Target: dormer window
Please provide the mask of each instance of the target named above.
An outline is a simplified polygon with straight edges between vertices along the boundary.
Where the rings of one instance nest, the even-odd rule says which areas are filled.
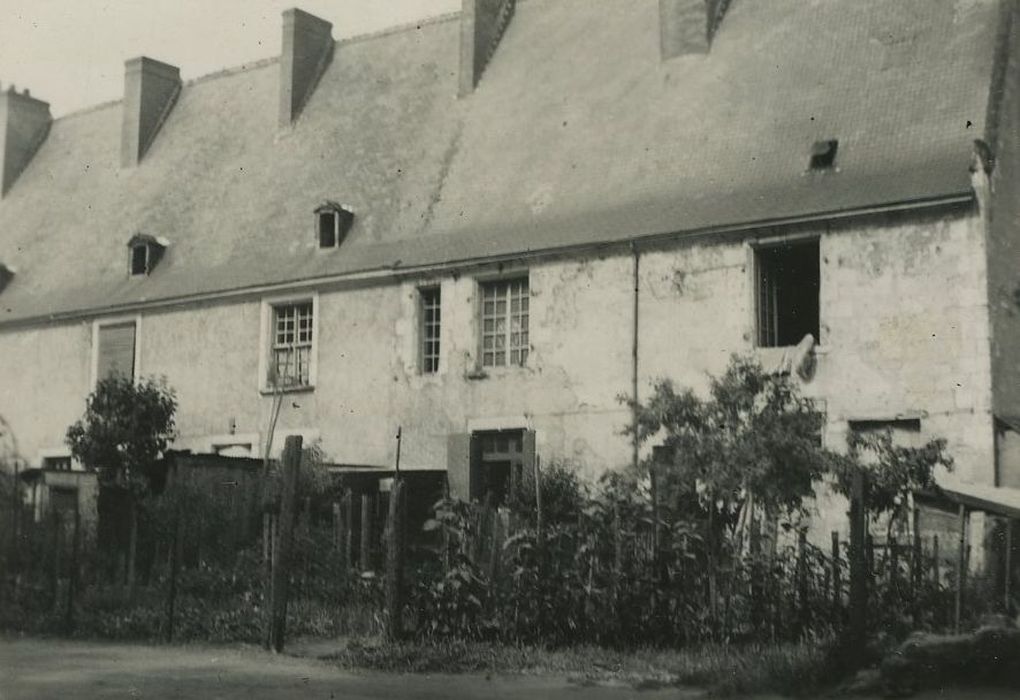
[[[11,281],[15,274],[15,269],[6,265],[0,262],[0,291],[1,293]]]
[[[333,202],[327,202],[315,209],[316,223],[319,243],[319,247],[324,249],[340,247],[353,222],[354,214],[350,208]]]
[[[810,162],[810,170],[815,171],[821,171],[834,169],[839,143],[836,139],[816,141],[812,148]]]
[[[131,276],[145,276],[151,273],[161,258],[169,243],[165,238],[158,238],[145,234],[138,233],[128,242],[129,254],[129,272]]]

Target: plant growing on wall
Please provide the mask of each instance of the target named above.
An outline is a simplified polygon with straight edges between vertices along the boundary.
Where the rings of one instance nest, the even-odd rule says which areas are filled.
[[[102,486],[119,490],[125,494],[130,528],[127,567],[128,586],[133,588],[138,525],[137,502],[151,491],[159,460],[175,435],[176,396],[163,379],[148,378],[137,381],[117,375],[100,380],[87,401],[84,416],[67,429],[66,439],[73,456],[87,468],[96,471]]]

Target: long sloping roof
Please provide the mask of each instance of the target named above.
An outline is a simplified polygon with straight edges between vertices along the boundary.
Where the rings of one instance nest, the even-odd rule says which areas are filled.
[[[119,102],[58,119],[33,161],[0,204],[0,260],[18,272],[0,298],[0,323],[372,270],[435,264],[670,233],[685,232],[970,194],[971,142],[984,134],[998,16],[998,0],[734,0],[709,54],[659,61],[657,0],[526,0],[519,8],[475,93],[457,99],[459,21],[455,17],[338,43],[334,60],[293,128],[277,128],[278,63],[271,61],[188,83],[141,165],[127,170],[119,166],[121,111]],[[326,199],[351,205],[357,217],[341,249],[318,251],[310,212]],[[149,278],[128,278],[125,243],[137,231],[171,240],[167,253]],[[838,138],[837,172],[806,173],[813,142]]]

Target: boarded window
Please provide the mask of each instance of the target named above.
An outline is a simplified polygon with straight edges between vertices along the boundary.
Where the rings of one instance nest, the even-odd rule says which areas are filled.
[[[819,342],[819,298],[820,288],[819,245],[817,240],[761,248],[756,251],[758,334],[759,347],[786,347],[798,345],[808,333],[814,337],[815,342]]]
[[[135,339],[136,329],[134,321],[125,323],[100,326],[98,332],[97,380],[101,380],[115,374],[130,379],[134,378],[135,368]]]
[[[421,371],[426,374],[435,373],[439,368],[440,345],[441,305],[441,293],[438,287],[419,289],[419,295],[421,326]]]
[[[330,248],[337,246],[337,216],[335,212],[328,211],[318,213],[319,221],[319,244],[321,248]]]

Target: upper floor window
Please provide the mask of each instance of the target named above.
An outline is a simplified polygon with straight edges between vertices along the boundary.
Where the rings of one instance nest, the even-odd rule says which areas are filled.
[[[526,364],[529,351],[529,285],[527,277],[481,283],[481,355],[483,367],[522,366]]]
[[[798,345],[808,333],[819,343],[819,294],[820,290],[819,245],[817,238],[806,242],[787,243],[758,248],[755,256],[757,304],[758,343],[759,347],[785,347]]]
[[[441,292],[439,286],[419,289],[419,313],[421,321],[420,339],[421,367],[422,373],[427,374],[436,373],[439,369],[440,346],[441,308]]]
[[[315,214],[319,246],[321,248],[333,248],[341,245],[353,222],[354,214],[349,208],[334,202],[327,202],[315,209]]]
[[[311,385],[311,363],[312,359],[314,318],[313,303],[309,301],[272,306],[272,337],[269,373],[269,386],[278,388],[305,387]]]
[[[116,375],[133,380],[136,375],[136,341],[137,321],[127,321],[97,324],[94,331],[95,353],[95,377],[97,381]]]
[[[131,276],[141,276],[148,275],[155,268],[169,244],[165,238],[158,238],[145,234],[136,234],[128,241],[129,255],[129,272]]]

